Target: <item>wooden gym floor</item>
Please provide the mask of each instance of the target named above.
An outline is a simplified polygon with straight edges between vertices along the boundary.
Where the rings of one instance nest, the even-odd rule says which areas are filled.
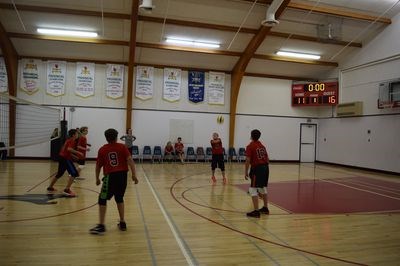
[[[226,163],[226,171],[229,182],[223,186],[219,170],[217,170],[217,185],[212,185],[210,181],[210,165],[206,163],[187,163],[183,165],[176,163],[137,163],[138,186],[129,180],[125,201],[127,232],[120,232],[117,227],[118,217],[115,201],[109,201],[106,217],[107,232],[103,236],[89,235],[88,230],[98,222],[97,198],[99,189],[95,184],[94,171],[94,162],[88,162],[81,174],[87,179],[77,181],[72,188],[79,196],[75,198],[67,198],[56,195],[52,198],[48,198],[45,191],[50,178],[56,171],[58,163],[47,161],[11,160],[0,162],[0,265],[220,265],[400,265],[400,178],[396,176],[319,164],[287,164],[271,163],[270,168],[270,216],[263,215],[260,219],[246,217],[245,212],[252,210],[251,200],[245,191],[249,181],[243,179],[244,163]],[[66,175],[55,185],[61,192],[66,181]]]

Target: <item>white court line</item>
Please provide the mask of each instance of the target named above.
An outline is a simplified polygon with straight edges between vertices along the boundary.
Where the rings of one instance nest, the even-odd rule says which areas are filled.
[[[379,193],[364,189],[362,189],[355,187],[347,185],[341,183],[328,180],[322,179],[318,179],[324,182],[331,183],[342,186],[350,188],[357,190],[366,192],[377,195],[393,199],[398,200],[400,200],[400,198],[396,197],[394,197]]]
[[[175,238],[177,243],[181,250],[188,264],[192,266],[196,265],[196,264],[186,248],[183,240],[179,235],[172,221],[168,215],[156,192],[153,186],[145,173],[143,173],[147,183],[149,187],[153,194],[153,195],[156,200],[158,205],[173,234]]]

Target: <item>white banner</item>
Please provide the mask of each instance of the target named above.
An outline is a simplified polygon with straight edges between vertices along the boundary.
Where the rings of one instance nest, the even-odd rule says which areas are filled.
[[[95,68],[95,64],[93,63],[87,63],[77,62],[76,65],[76,83],[75,94],[82,97],[86,97],[93,96],[95,88],[94,89]]]
[[[153,67],[145,66],[137,66],[136,81],[135,97],[136,97],[143,100],[151,99],[153,96],[153,89],[154,83],[153,85],[154,73],[154,69]]]
[[[163,95],[163,99],[172,102],[180,100],[181,84],[181,69],[169,68],[165,68],[164,71],[164,78]]]
[[[124,71],[125,70],[124,65],[107,64],[106,75],[106,96],[110,98],[115,99],[122,98],[123,96],[124,73]]]
[[[65,94],[66,71],[66,62],[64,61],[48,61],[47,64],[47,83],[46,90],[47,94],[54,96],[60,96]]]
[[[0,57],[0,92],[7,92],[8,90],[8,80],[6,68],[5,62],[3,57]]]
[[[33,59],[22,59],[21,63],[22,67],[22,73],[20,81],[21,90],[29,94],[34,94],[39,88],[39,67],[41,67],[42,62],[41,60]]]
[[[208,103],[211,104],[215,104],[224,105],[224,89],[225,77],[225,73],[215,72],[209,72],[208,96]]]

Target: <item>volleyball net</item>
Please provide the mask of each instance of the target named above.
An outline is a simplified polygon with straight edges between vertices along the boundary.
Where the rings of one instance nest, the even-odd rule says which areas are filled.
[[[60,121],[61,109],[49,107],[34,103],[15,97],[11,96],[6,93],[0,92],[0,141],[1,145],[0,150],[7,150],[34,145],[51,141],[60,137]]]

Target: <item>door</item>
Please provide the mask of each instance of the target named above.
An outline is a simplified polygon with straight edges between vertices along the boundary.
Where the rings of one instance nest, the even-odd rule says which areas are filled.
[[[315,124],[300,124],[300,157],[299,161],[302,163],[311,162],[315,162],[316,156],[316,139],[317,125]]]

